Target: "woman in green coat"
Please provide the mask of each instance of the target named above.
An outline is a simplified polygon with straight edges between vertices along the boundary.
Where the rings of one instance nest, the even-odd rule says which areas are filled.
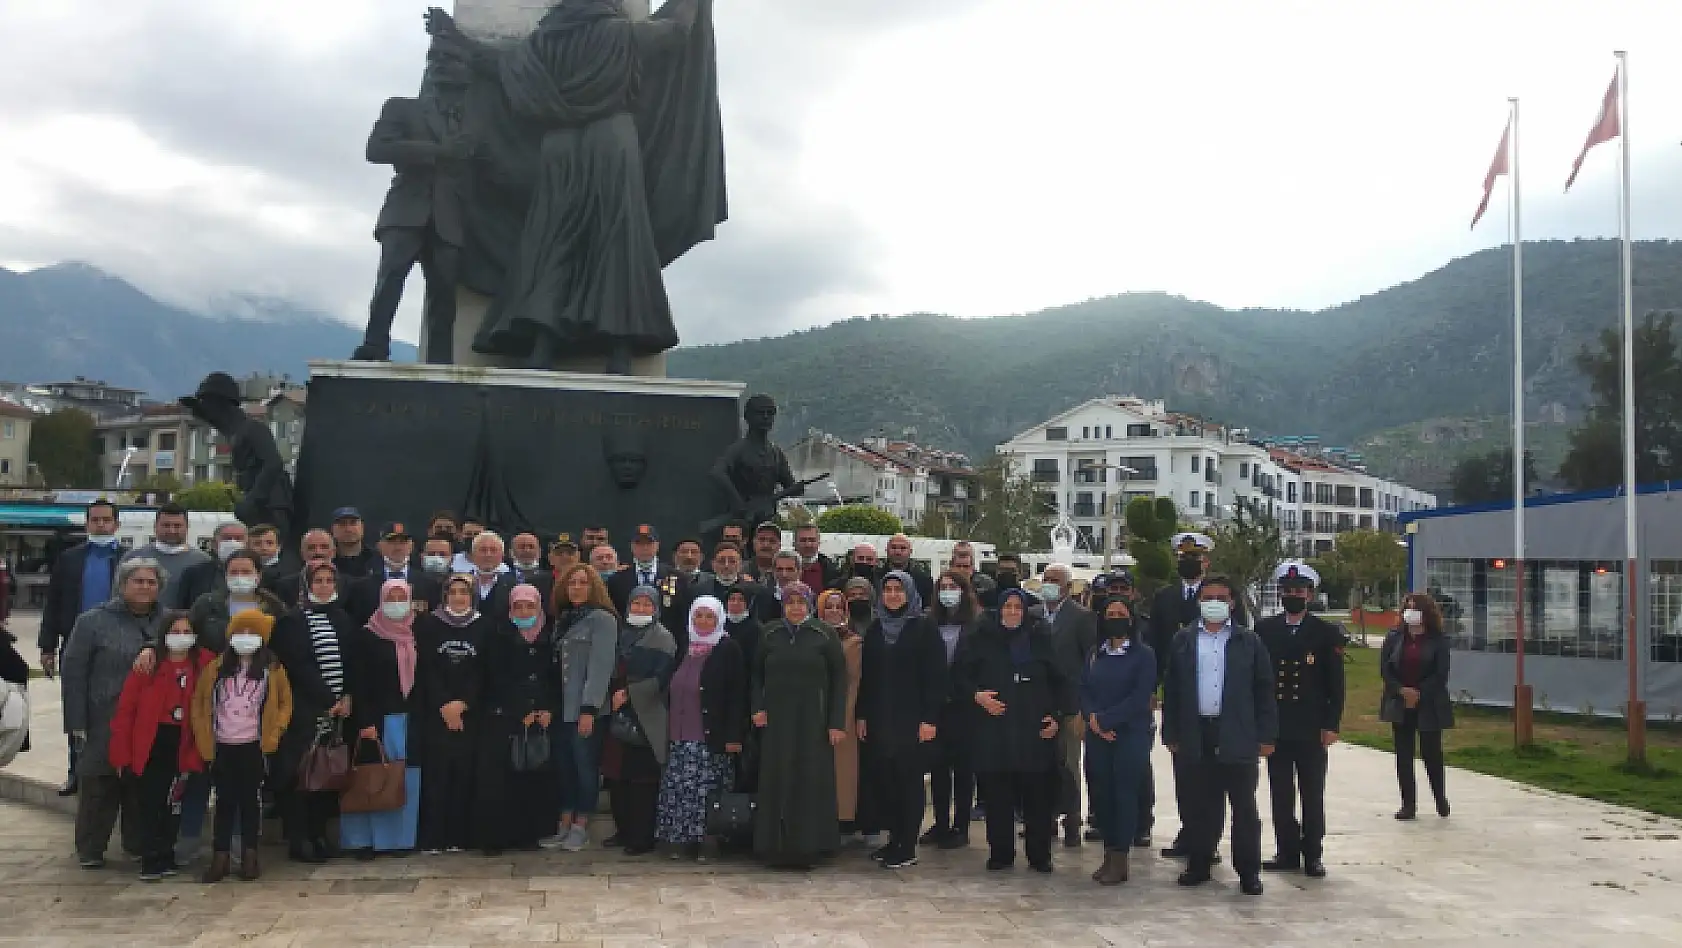
[[[770,866],[806,868],[840,848],[833,746],[843,740],[847,693],[846,662],[839,642],[831,631],[814,616],[814,595],[808,586],[796,582],[782,589],[784,617],[766,628],[754,662],[752,685],[753,723],[760,733],[760,757],[755,830],[755,853]]]

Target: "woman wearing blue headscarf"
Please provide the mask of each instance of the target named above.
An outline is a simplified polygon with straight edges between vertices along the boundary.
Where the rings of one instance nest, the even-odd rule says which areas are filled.
[[[869,778],[862,791],[874,795],[881,822],[890,835],[886,845],[871,855],[886,869],[897,869],[917,864],[916,846],[925,808],[924,779],[932,762],[931,748],[949,691],[945,648],[938,629],[926,616],[914,581],[909,574],[895,569],[884,576],[878,596],[877,615],[865,637],[857,709],[857,731]]]

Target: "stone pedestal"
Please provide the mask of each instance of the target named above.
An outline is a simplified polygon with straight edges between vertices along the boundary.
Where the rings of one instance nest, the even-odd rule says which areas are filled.
[[[561,531],[577,535],[585,525],[606,525],[616,540],[628,537],[637,524],[654,524],[671,545],[728,506],[709,481],[714,460],[740,436],[741,383],[630,377],[484,367],[312,361],[304,433],[297,464],[296,523],[324,527],[337,506],[355,505],[372,525],[395,519],[418,531],[433,511],[445,509],[482,518],[501,533],[532,530],[547,538]]]

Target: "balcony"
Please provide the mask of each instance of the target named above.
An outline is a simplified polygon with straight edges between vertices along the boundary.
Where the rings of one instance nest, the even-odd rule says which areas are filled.
[[[1059,471],[1055,470],[1040,470],[1036,469],[1031,472],[1030,479],[1033,483],[1056,483],[1060,482],[1061,476]]]
[[[1093,518],[1100,515],[1098,505],[1090,502],[1082,503],[1078,502],[1071,505],[1071,516],[1079,518]]]

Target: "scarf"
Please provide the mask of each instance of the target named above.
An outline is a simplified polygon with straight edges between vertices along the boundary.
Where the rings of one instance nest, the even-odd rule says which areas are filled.
[[[1031,617],[1026,614],[1027,596],[1020,588],[1010,588],[1001,593],[999,600],[1001,608],[1007,599],[1015,598],[1024,608],[1024,614],[1020,625],[1013,629],[1004,625],[1001,616],[1000,627],[1007,641],[1013,664],[1018,667],[1028,664],[1032,658],[1031,627]]]
[[[701,596],[694,601],[690,608],[688,621],[689,643],[689,654],[699,656],[707,655],[725,635],[725,609],[717,598],[712,596]],[[698,630],[695,623],[697,612],[703,609],[711,611],[717,619],[716,625],[711,633],[703,633]]]
[[[922,614],[922,604],[915,583],[907,572],[899,570],[891,570],[883,578],[883,586],[890,579],[899,581],[908,601],[898,612],[890,611],[883,603],[879,591],[877,595],[877,604],[878,616],[888,645],[896,644],[906,624]]]
[[[471,606],[467,614],[460,616],[449,613],[443,602],[431,613],[451,628],[460,629],[469,625],[480,617],[479,611]],[[474,593],[474,578],[463,574],[457,574],[450,577],[445,583],[442,598],[447,601],[449,589],[454,586],[459,585],[467,589],[470,595],[470,601],[476,600]]]
[[[376,636],[393,644],[397,660],[400,687],[403,695],[408,698],[414,685],[414,678],[418,655],[412,628],[414,617],[412,612],[401,621],[393,620],[385,615],[383,605],[389,592],[399,588],[407,595],[411,594],[409,584],[403,580],[391,579],[382,584],[380,594],[380,608],[376,609],[367,626]]]

